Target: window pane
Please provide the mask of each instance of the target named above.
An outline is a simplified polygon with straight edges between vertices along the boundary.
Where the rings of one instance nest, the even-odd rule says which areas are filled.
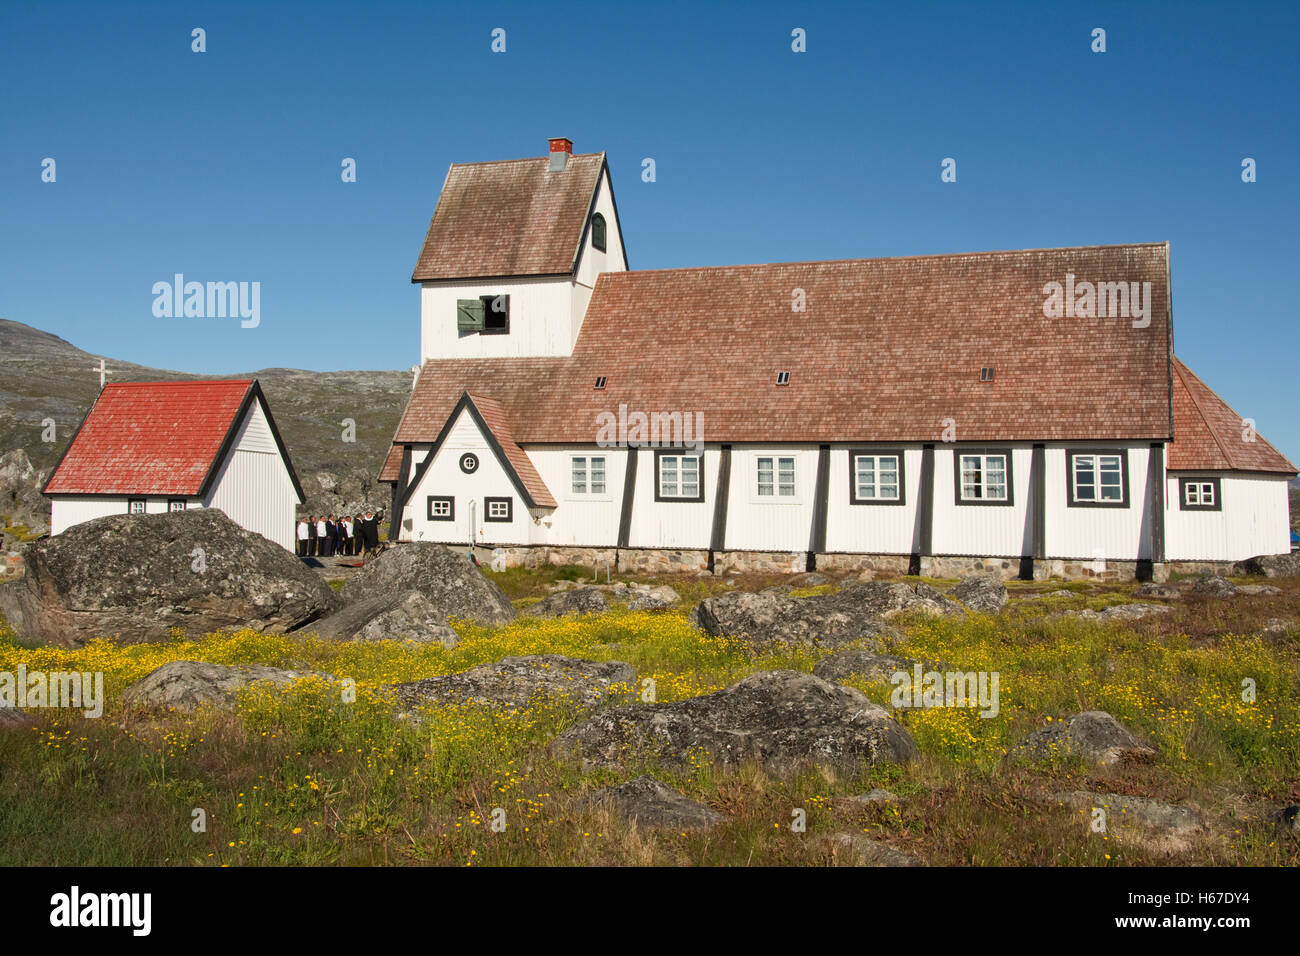
[[[586,493],[586,470],[587,462],[586,458],[580,457],[575,457],[572,461],[572,489],[574,494],[582,494]]]
[[[882,499],[897,499],[899,495],[898,468],[898,458],[894,456],[879,456],[878,461],[879,476],[878,481],[878,496]]]
[[[660,488],[662,496],[678,496],[678,459],[674,456],[665,456],[660,459]]]
[[[757,458],[757,492],[759,496],[771,496],[774,492],[773,467],[773,458]]]
[[[695,457],[681,457],[681,496],[686,497],[695,497],[699,495],[699,459]]]
[[[1201,504],[1213,506],[1214,502],[1214,487],[1212,483],[1205,483],[1200,486],[1200,500]]]
[[[594,457],[590,459],[590,490],[592,494],[601,494],[605,493],[605,457]]]
[[[875,458],[870,456],[858,456],[856,460],[857,482],[857,498],[862,499],[875,498]]]
[[[780,458],[779,463],[779,494],[783,496],[794,496],[795,492],[795,463],[793,458]]]

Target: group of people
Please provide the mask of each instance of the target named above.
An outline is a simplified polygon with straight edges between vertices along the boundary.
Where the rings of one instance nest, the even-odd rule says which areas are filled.
[[[360,515],[309,515],[298,520],[297,527],[297,555],[304,556],[361,555],[376,549],[379,543],[378,532],[381,516],[369,510]]]

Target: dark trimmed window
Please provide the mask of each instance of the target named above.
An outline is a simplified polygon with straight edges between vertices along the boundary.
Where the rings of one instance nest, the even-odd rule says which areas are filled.
[[[484,520],[488,522],[512,522],[513,510],[513,499],[509,497],[485,497],[484,502],[485,507]]]
[[[1068,505],[1072,507],[1106,507],[1125,508],[1129,506],[1127,456],[1127,449],[1085,450],[1066,450]]]
[[[128,499],[128,513],[133,515],[136,514],[145,514],[147,511],[146,499],[137,499]]]
[[[1180,510],[1191,511],[1222,511],[1220,478],[1216,477],[1179,477],[1179,488]]]
[[[901,450],[854,449],[850,451],[849,479],[850,483],[850,503],[854,505],[901,505],[905,503],[904,479],[904,458]]]
[[[968,450],[954,452],[956,499],[958,505],[969,504],[1012,505],[1013,501],[1011,458],[1010,451],[989,452]]]
[[[596,213],[592,216],[591,225],[591,230],[592,244],[594,248],[602,252],[606,251],[607,246],[606,237],[606,222],[602,214]]]
[[[484,308],[484,322],[483,333],[488,334],[505,334],[509,332],[509,316],[510,297],[507,293],[498,295],[482,297]]]
[[[655,449],[655,501],[679,501],[704,502],[703,454],[675,450],[674,449]]]
[[[429,496],[427,500],[427,520],[432,521],[454,521],[454,497],[448,496]]]
[[[183,498],[174,498],[168,500],[168,511],[170,512],[185,511],[187,507],[187,501]]]

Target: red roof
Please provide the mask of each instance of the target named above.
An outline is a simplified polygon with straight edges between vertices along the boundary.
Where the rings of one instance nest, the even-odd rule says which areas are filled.
[[[510,466],[533,500],[533,506],[540,508],[553,508],[558,505],[531,460],[515,440],[507,411],[501,403],[491,398],[469,394],[469,398],[481,415],[487,428],[498,445]]]
[[[194,496],[203,493],[221,450],[239,423],[240,413],[258,386],[255,380],[127,382],[106,384],[43,490],[48,495],[157,495]]]
[[[483,277],[568,274],[574,270],[592,201],[605,163],[605,153],[572,155],[563,170],[551,170],[549,157],[451,165],[412,277],[412,281],[441,280]]]
[[[394,439],[397,444],[433,442],[464,389],[497,400],[509,413],[517,443],[595,443],[598,415],[626,405],[630,411],[701,413],[706,442],[768,442],[941,441],[949,419],[959,441],[1169,439],[1171,435],[1167,244],[1158,243],[880,259],[604,273],[598,278],[572,358],[435,359],[425,364]],[[1138,329],[1126,318],[1049,318],[1044,315],[1045,283],[1065,281],[1068,272],[1080,282],[1151,282],[1150,325]],[[806,310],[794,311],[795,289],[802,290]],[[789,371],[789,386],[776,386],[777,372]],[[979,380],[985,367],[993,368],[993,382]],[[390,460],[380,478],[396,479]],[[592,388],[599,375],[607,379],[603,391]]]
[[[1243,423],[1243,418],[1180,361],[1174,358],[1173,401],[1175,424],[1175,438],[1168,448],[1168,469],[1173,470],[1235,470],[1295,474],[1297,468],[1261,436],[1256,434]],[[1245,440],[1246,435],[1255,440]]]

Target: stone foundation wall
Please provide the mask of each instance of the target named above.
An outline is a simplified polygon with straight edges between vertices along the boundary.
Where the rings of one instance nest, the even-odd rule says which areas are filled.
[[[703,549],[633,549],[570,547],[537,545],[474,549],[479,563],[499,571],[512,567],[535,568],[548,565],[579,565],[604,574],[607,564],[611,573],[707,573],[710,552]],[[1191,574],[1209,573],[1231,574],[1233,562],[1183,561],[1160,564],[1132,561],[1106,561],[1102,566],[1089,559],[1047,559],[1033,562],[1033,578],[1040,581],[1056,578],[1068,580],[1130,581],[1142,575],[1163,584],[1171,570]],[[714,554],[714,574],[757,573],[798,573],[809,570],[806,552],[725,551]],[[931,556],[920,558],[920,574],[940,578],[959,578],[974,574],[995,574],[1005,580],[1019,578],[1022,560],[1017,557]],[[815,554],[816,569],[827,573],[869,571],[906,576],[911,568],[911,556],[834,553]]]

